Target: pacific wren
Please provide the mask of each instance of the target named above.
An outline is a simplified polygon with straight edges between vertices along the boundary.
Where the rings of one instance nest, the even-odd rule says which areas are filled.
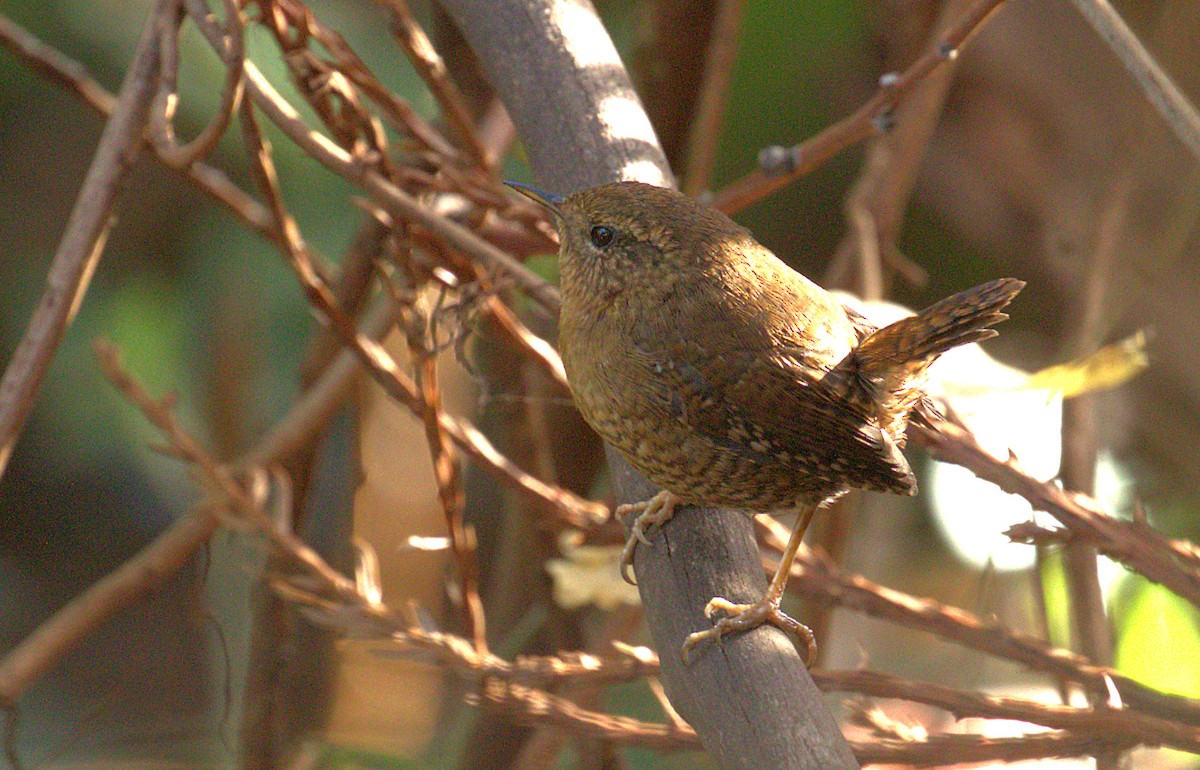
[[[800,514],[777,571],[763,598],[743,606],[715,596],[704,609],[707,616],[724,615],[709,630],[692,634],[684,644],[684,658],[699,642],[770,623],[797,634],[805,642],[807,663],[814,660],[815,644],[811,631],[778,609],[793,558],[810,519],[819,507],[853,487],[909,495],[917,491],[913,472],[901,452],[909,419],[932,408],[923,389],[926,369],[938,355],[956,346],[995,336],[990,326],[1007,318],[1001,311],[1025,284],[1015,279],[999,279],[946,298],[918,314],[878,329],[772,254],[729,217],[676,191],[634,182],[620,182],[560,196],[512,184],[555,214],[561,243],[559,258],[562,300],[558,342],[573,396],[586,421],[663,491],[647,502],[618,508],[618,515],[637,513],[621,564],[627,579],[635,546],[670,518],[680,502],[761,512],[793,508]]]

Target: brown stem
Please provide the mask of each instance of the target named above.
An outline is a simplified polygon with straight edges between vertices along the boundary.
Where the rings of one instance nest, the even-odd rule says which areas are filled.
[[[173,124],[179,101],[177,86],[179,55],[178,45],[179,27],[164,32],[160,38],[161,76],[150,118],[152,143],[159,157],[170,166],[177,168],[188,168],[211,152],[224,134],[242,96],[242,66],[245,59],[243,26],[239,7],[231,0],[224,0],[225,14],[225,50],[217,51],[225,67],[225,77],[217,110],[205,128],[192,140],[184,144],[178,143]]]
[[[474,533],[463,521],[465,498],[460,462],[453,444],[442,426],[442,403],[438,377],[437,353],[425,338],[430,332],[427,320],[419,314],[412,302],[396,295],[395,300],[399,308],[409,348],[417,374],[417,389],[424,406],[420,413],[433,464],[439,499],[442,505],[461,591],[467,630],[477,652],[484,653],[488,649],[483,608],[479,593],[479,572],[476,554]]]
[[[121,87],[113,114],[105,128],[50,267],[42,295],[0,382],[0,477],[4,473],[19,436],[32,409],[39,388],[57,348],[82,301],[103,250],[105,237],[111,224],[118,188],[140,150],[157,81],[159,65],[159,36],[162,30],[178,22],[174,0],[161,0],[154,7],[139,40],[135,54]]]
[[[149,544],[115,570],[85,590],[34,630],[0,660],[0,703],[13,703],[41,676],[56,664],[63,656],[82,642],[112,615],[161,585],[188,562],[191,556],[206,543],[218,526],[218,518],[209,510],[202,508],[181,518]]]
[[[1099,346],[1111,320],[1110,288],[1114,279],[1122,233],[1134,184],[1134,176],[1130,157],[1119,157],[1111,183],[1103,195],[1091,255],[1086,261],[1086,275],[1075,306],[1076,330],[1069,350],[1077,358],[1091,353]],[[1063,547],[1063,563],[1070,602],[1072,630],[1078,650],[1098,664],[1112,665],[1114,652],[1113,632],[1105,608],[1099,579],[1096,547],[1084,541],[1073,541]],[[1094,494],[1097,454],[1100,448],[1095,395],[1086,394],[1066,401],[1063,406],[1061,478],[1065,489],[1088,495]],[[1143,133],[1144,121],[1138,121],[1138,144]]]
[[[1075,6],[1118,57],[1146,96],[1182,143],[1186,146],[1196,159],[1200,161],[1200,114],[1160,66],[1107,0],[1071,0]]]
[[[1122,521],[1098,509],[1093,501],[1084,496],[1067,492],[1051,482],[1039,481],[1023,471],[1015,459],[1001,460],[986,452],[968,431],[956,425],[940,422],[934,430],[914,426],[912,433],[939,459],[966,467],[982,479],[992,482],[1005,491],[1025,498],[1035,509],[1047,512],[1071,530],[1073,535],[1094,544],[1103,552],[1154,582],[1160,583],[1196,606],[1200,606],[1200,556],[1192,543],[1168,539],[1142,523]]]
[[[288,249],[289,262],[298,277],[310,303],[330,322],[331,329],[355,354],[370,374],[390,396],[419,416],[424,408],[415,384],[380,346],[359,332],[354,323],[341,309],[311,260],[290,217],[285,217],[280,224],[280,235]],[[441,413],[438,419],[446,433],[485,468],[529,494],[547,502],[569,522],[579,526],[591,526],[605,516],[604,506],[581,499],[571,493],[545,483],[525,472],[505,457],[472,425],[465,420]],[[263,154],[254,165],[264,191],[274,190],[275,182],[267,179],[273,173]],[[371,172],[381,185],[392,185]],[[242,111],[246,116],[252,107],[244,103]],[[447,220],[443,221],[465,233],[470,233]],[[328,145],[328,151],[342,153],[339,148]],[[251,127],[255,123],[247,117],[243,124]],[[276,109],[287,112],[279,103],[273,103]],[[272,205],[278,214],[283,212],[278,205]],[[257,93],[252,85],[250,93]]]
[[[405,0],[385,0],[393,16],[393,30],[411,61],[441,106],[443,113],[473,160],[480,168],[491,171],[493,167],[493,161],[476,127],[466,100],[449,75],[446,64],[438,54],[432,42],[412,14]]]
[[[718,192],[714,200],[715,207],[729,214],[736,213],[816,169],[845,149],[870,137],[885,132],[891,121],[890,110],[926,77],[944,64],[956,58],[960,49],[1005,0],[977,0],[955,23],[948,25],[939,39],[903,73],[882,83],[878,91],[854,113],[793,148],[772,148],[777,151],[762,156],[768,163]]]
[[[18,25],[0,14],[0,43],[25,61],[36,71],[52,82],[76,95],[100,115],[110,117],[116,105],[116,98],[91,77],[83,65],[47,45]],[[208,165],[198,162],[184,169],[183,174],[201,189],[228,208],[232,213],[261,234],[270,237],[270,218],[264,207],[231,182],[224,173]],[[162,162],[167,163],[166,157],[157,156]]]
[[[959,608],[944,605],[931,599],[915,597],[875,583],[860,575],[845,573],[823,556],[803,546],[798,552],[792,574],[797,590],[804,595],[935,635],[953,642],[1066,680],[1081,683],[1088,692],[1107,692],[1107,682],[1112,682],[1126,705],[1146,713],[1200,727],[1200,702],[1151,689],[1111,669],[1093,665],[1090,661],[1068,650],[1055,648],[1043,640],[1002,626],[994,620],[985,620]],[[767,539],[775,549],[782,549],[788,535],[786,528],[766,517],[759,517],[758,523],[767,533]],[[764,559],[764,569],[769,572],[777,568],[774,562]]]
[[[927,682],[908,681],[875,671],[858,670],[854,671],[813,671],[813,677],[824,692],[847,691],[884,698],[899,699],[930,705],[948,711],[957,719],[971,717],[1017,720],[1091,736],[1097,739],[1107,737],[1135,744],[1167,745],[1186,751],[1200,754],[1200,729],[1165,719],[1138,713],[1125,708],[1083,708],[1046,704],[1030,700],[962,691]]]
[[[703,71],[694,118],[688,132],[683,191],[694,197],[708,188],[715,163],[737,50],[745,0],[717,0],[716,7],[703,66]]]

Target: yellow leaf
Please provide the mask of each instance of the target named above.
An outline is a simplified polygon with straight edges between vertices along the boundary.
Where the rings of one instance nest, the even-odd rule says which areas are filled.
[[[1148,686],[1168,692],[1194,698],[1200,696],[1200,619],[1195,608],[1160,585],[1146,583],[1138,587],[1119,624],[1116,663],[1117,669]]]
[[[1022,389],[1044,390],[1062,393],[1065,398],[1110,389],[1123,384],[1148,367],[1149,361],[1145,351],[1147,335],[1141,330],[1123,340],[1103,347],[1088,356],[1061,364],[1048,367],[1030,375]]]

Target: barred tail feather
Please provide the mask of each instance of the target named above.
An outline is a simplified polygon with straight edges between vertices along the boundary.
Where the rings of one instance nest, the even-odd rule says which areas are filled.
[[[982,284],[939,301],[914,316],[900,320],[872,333],[861,343],[856,352],[859,363],[872,369],[905,368],[911,365],[921,368],[946,351],[958,346],[991,338],[998,333],[989,327],[1008,319],[1002,311],[1025,285],[1024,281],[1006,278]]]

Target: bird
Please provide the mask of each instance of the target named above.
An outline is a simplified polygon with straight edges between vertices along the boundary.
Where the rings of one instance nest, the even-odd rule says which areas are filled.
[[[681,652],[686,663],[702,643],[769,623],[801,638],[809,667],[815,662],[816,642],[811,630],[781,611],[780,603],[794,557],[815,511],[853,488],[905,495],[916,494],[916,478],[903,453],[908,422],[915,419],[931,424],[938,414],[925,388],[928,365],[948,349],[996,336],[993,326],[1008,317],[1001,311],[1026,284],[1012,277],[994,280],[950,296],[914,315],[879,328],[774,255],[726,215],[676,190],[625,180],[562,196],[512,181],[507,183],[551,212],[558,232],[560,289],[559,348],[572,396],[586,422],[661,490],[647,501],[619,506],[615,512],[631,529],[621,560],[621,571],[629,582],[633,555],[684,503],[759,513],[796,510],[796,522],[775,574],[762,598],[745,605],[714,596],[704,609],[713,627],[688,635]]]

